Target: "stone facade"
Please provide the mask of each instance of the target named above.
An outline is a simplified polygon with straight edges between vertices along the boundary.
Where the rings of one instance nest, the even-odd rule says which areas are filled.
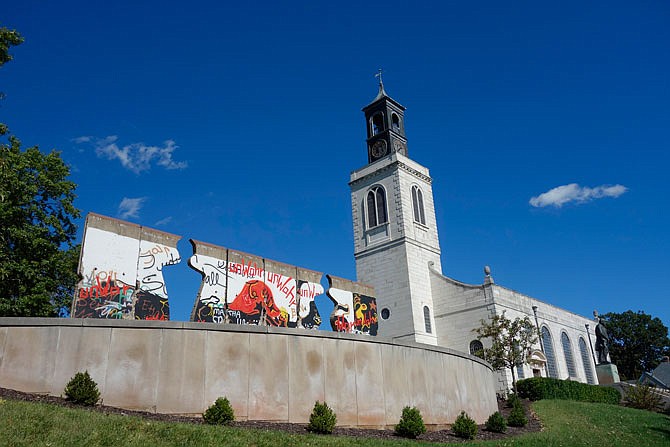
[[[471,343],[477,339],[474,331],[482,321],[503,313],[509,318],[528,317],[537,327],[541,339],[527,355],[528,362],[516,369],[517,378],[543,376],[597,383],[591,339],[595,340],[595,323],[589,319],[494,283],[488,270],[481,285],[468,285],[443,275],[440,263],[440,246],[429,170],[407,157],[405,152],[392,151],[384,156],[369,153],[369,164],[353,172],[349,184],[351,190],[355,256],[358,280],[375,287],[379,316],[379,334],[398,340],[406,340],[435,345],[472,353]],[[404,107],[389,97],[380,83],[379,95],[364,110],[368,124],[368,144],[376,138],[370,127],[370,115],[396,114],[402,125],[400,129],[404,139]],[[387,221],[379,224],[369,215],[375,211],[375,198],[371,201],[369,195],[379,191],[384,193],[388,212]],[[501,371],[498,375],[498,393],[506,393],[513,385],[510,371]],[[388,120],[379,120],[380,127],[373,130],[383,136]],[[416,190],[422,195],[417,204]]]

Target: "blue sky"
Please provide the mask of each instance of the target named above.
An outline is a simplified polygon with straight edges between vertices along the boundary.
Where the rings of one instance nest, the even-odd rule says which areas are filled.
[[[19,30],[27,41],[12,51],[16,59],[0,69],[0,89],[7,95],[0,108],[0,117],[25,144],[61,150],[79,187],[76,205],[85,213],[93,211],[181,235],[182,264],[165,270],[173,320],[187,320],[199,286],[199,275],[187,267],[189,237],[352,279],[355,275],[348,173],[367,163],[362,108],[377,94],[375,71],[383,67],[386,92],[405,106],[409,156],[432,170],[444,274],[469,283],[482,283],[484,265],[491,265],[495,282],[581,314],[642,310],[670,324],[667,287],[669,242],[668,170],[670,131],[670,5],[666,1],[553,2],[255,2],[106,2],[41,2],[25,0],[5,9],[0,25]]]

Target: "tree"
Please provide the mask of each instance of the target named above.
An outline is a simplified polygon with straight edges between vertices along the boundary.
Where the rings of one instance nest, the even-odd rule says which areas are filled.
[[[657,366],[663,355],[667,355],[670,350],[670,340],[668,336],[668,329],[659,318],[653,318],[641,311],[635,312],[629,310],[622,313],[608,313],[602,316],[610,338],[609,350],[612,363],[616,364],[620,375],[625,381],[639,378],[643,372],[652,370]]]
[[[69,170],[56,150],[44,155],[36,146],[22,151],[19,139],[10,134],[6,126],[0,124],[0,316],[55,316],[70,304],[77,280],[76,268],[79,255],[79,246],[73,244],[76,233],[76,227],[73,221],[81,215],[73,205],[75,184],[68,180]],[[12,59],[8,52],[10,46],[19,44],[24,40],[17,32],[0,28],[0,66]]]
[[[525,362],[528,350],[538,339],[536,329],[528,317],[522,318],[517,317],[513,320],[508,319],[504,312],[500,315],[495,315],[490,321],[480,320],[481,327],[472,330],[478,334],[478,340],[491,339],[491,347],[483,349],[482,356],[496,369],[508,368],[512,375],[513,389],[516,394],[516,381],[515,368]]]

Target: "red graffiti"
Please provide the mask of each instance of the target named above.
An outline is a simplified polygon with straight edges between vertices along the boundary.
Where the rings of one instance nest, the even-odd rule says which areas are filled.
[[[266,313],[266,321],[270,324],[276,326],[286,326],[287,321],[274,301],[271,290],[263,281],[257,280],[252,280],[245,283],[242,289],[232,302],[228,305],[229,310],[236,310],[247,315],[254,315],[260,313],[261,309]]]

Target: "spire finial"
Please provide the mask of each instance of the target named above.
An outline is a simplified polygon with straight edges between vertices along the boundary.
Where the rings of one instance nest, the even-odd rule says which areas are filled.
[[[383,89],[383,84],[382,75],[383,71],[382,68],[379,68],[378,71],[379,72],[375,74],[375,77],[379,79],[379,83],[380,89]]]

